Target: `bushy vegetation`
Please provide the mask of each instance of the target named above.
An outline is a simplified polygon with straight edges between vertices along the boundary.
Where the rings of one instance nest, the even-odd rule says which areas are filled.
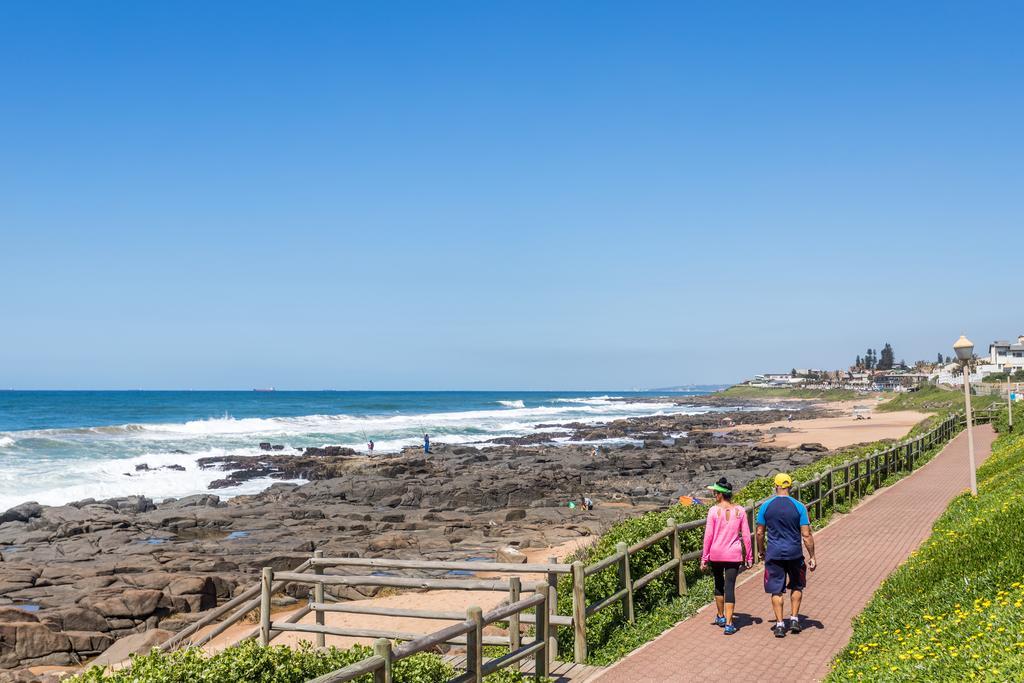
[[[591,564],[615,554],[617,543],[634,544],[666,528],[667,519],[673,518],[678,523],[704,518],[707,510],[703,507],[675,505],[665,511],[653,512],[620,522],[612,527],[594,543],[566,560],[579,560]],[[684,610],[665,612],[664,607],[676,597],[675,572],[668,572],[649,583],[634,595],[634,610],[637,622],[632,630],[654,631],[644,642],[680,620]],[[589,663],[613,662],[636,646],[622,651],[623,635],[617,634],[625,621],[620,603],[615,603],[587,619],[587,640],[590,651]],[[630,571],[635,580],[672,559],[670,540],[666,539],[630,556]],[[587,605],[593,604],[616,592],[619,588],[617,569],[615,565],[587,578],[585,584]],[[572,614],[572,582],[570,576],[562,576],[558,589],[560,614]],[[696,529],[679,535],[682,554],[700,549],[704,530]],[[561,656],[571,659],[573,651],[573,634],[571,629],[559,628],[558,633]],[[687,583],[696,582],[700,572],[694,563],[689,563]],[[706,603],[709,597],[704,597],[694,609]],[[658,618],[652,616],[660,609]],[[664,618],[671,613],[671,620]],[[659,631],[656,625],[663,625]]]
[[[853,390],[843,389],[808,389],[793,387],[760,387],[745,385],[735,385],[719,393],[723,396],[737,398],[790,398],[832,400],[838,401],[845,400],[852,400],[864,397]]]
[[[1024,436],[1003,433],[989,459],[979,470],[979,494],[976,499],[965,493],[956,498],[936,524],[930,539],[884,582],[862,614],[857,618],[851,643],[835,661],[829,680],[907,681],[912,680],[946,681],[970,679],[992,681],[1024,680],[1024,636],[1020,625],[1024,616],[1024,539],[1019,532],[1024,523]]]
[[[1014,427],[1013,432],[1019,434],[1024,433],[1024,402],[1018,402],[1013,403],[1013,419]],[[996,415],[992,422],[993,425],[1000,434],[1007,434],[1009,431],[1009,410],[1004,409]]]
[[[154,649],[149,654],[132,656],[130,668],[109,672],[100,667],[93,667],[67,681],[73,683],[301,683],[373,656],[372,648],[357,645],[347,649],[330,648],[318,651],[305,642],[294,648],[281,645],[264,647],[250,640],[210,656],[198,648],[188,648],[167,653]],[[456,677],[456,671],[438,656],[431,654],[419,654],[395,662],[393,672],[394,683],[439,683]],[[505,669],[485,678],[488,683],[523,683],[534,678],[524,676],[515,670]],[[372,674],[355,679],[359,683],[372,683]]]

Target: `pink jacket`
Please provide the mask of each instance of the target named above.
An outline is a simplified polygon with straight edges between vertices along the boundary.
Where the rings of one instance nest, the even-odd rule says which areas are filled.
[[[750,529],[744,507],[737,505],[726,511],[716,505],[709,509],[705,531],[701,561],[738,562],[752,562],[752,553]]]

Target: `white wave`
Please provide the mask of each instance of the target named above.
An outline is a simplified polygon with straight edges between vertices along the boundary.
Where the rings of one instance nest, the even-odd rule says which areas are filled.
[[[261,454],[257,444],[266,440],[287,447],[276,454],[294,454],[309,446],[341,445],[366,453],[366,439],[374,439],[376,452],[385,453],[422,445],[423,432],[429,432],[434,443],[483,445],[491,438],[523,436],[541,431],[561,431],[547,425],[569,422],[591,424],[631,417],[709,412],[720,408],[678,406],[663,402],[623,402],[610,395],[556,400],[548,404],[527,408],[522,400],[504,401],[490,409],[433,413],[356,416],[344,414],[285,417],[237,418],[228,415],[178,423],[151,423],[89,428],[34,430],[0,433],[0,447],[17,446],[4,454],[4,468],[0,468],[0,510],[33,499],[46,504],[59,504],[90,497],[97,499],[136,494],[158,499],[207,492],[210,483],[225,476],[220,470],[201,470],[196,461],[203,456]],[[223,497],[260,491],[274,480],[253,480],[238,488],[214,491]],[[185,471],[156,469],[171,464],[183,466]],[[146,463],[152,470],[135,472],[135,465]]]
[[[553,402],[560,403],[582,404],[601,405],[607,405],[623,398],[620,396],[615,396],[603,395],[603,396],[568,398],[562,398],[554,399]]]
[[[525,408],[525,404],[523,400],[500,400],[496,403],[511,408]]]
[[[15,472],[7,468],[0,480],[0,510],[5,510],[22,502],[33,500],[45,505],[60,505],[89,498],[102,499],[134,495],[144,495],[158,502],[167,498],[212,492],[224,498],[257,493],[280,479],[247,480],[241,486],[211,491],[209,487],[212,482],[225,477],[226,473],[219,469],[201,469],[198,463],[200,458],[227,455],[224,449],[214,448],[204,451],[187,454],[163,452],[149,452],[130,458],[62,461],[59,469],[34,463]],[[263,451],[231,449],[231,454],[254,455]],[[147,465],[149,470],[136,470],[136,465]],[[170,464],[185,469],[167,469]]]

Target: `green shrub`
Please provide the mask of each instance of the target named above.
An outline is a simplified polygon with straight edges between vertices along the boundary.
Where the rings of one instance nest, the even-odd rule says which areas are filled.
[[[705,507],[676,505],[665,511],[652,512],[617,523],[599,538],[597,542],[568,559],[593,564],[616,553],[616,545],[621,542],[632,545],[666,528],[667,519],[673,518],[679,523],[703,518],[707,511]],[[587,642],[593,656],[587,661],[594,661],[605,644],[624,620],[620,603],[616,603],[587,619]],[[670,601],[675,595],[675,572],[671,571],[645,585],[634,597],[634,611],[638,616]],[[650,572],[672,559],[670,539],[665,539],[631,556],[630,571],[634,580]],[[593,604],[616,592],[618,588],[618,568],[614,565],[587,578],[585,584],[587,605]],[[572,614],[572,581],[570,576],[562,576],[558,588],[560,614]],[[682,554],[697,550],[701,547],[704,529],[696,529],[679,535]],[[567,628],[559,628],[558,633],[560,655],[571,660],[574,640],[572,630]],[[698,579],[698,569],[695,562],[687,565],[688,583]]]
[[[209,656],[198,648],[188,648],[168,653],[153,649],[149,654],[132,656],[131,668],[111,672],[96,666],[68,680],[73,683],[300,683],[360,661],[373,655],[372,648],[357,645],[347,649],[330,648],[316,651],[307,641],[296,647],[280,646],[263,647],[250,640]],[[395,683],[438,683],[450,680],[457,672],[437,655],[423,653],[397,661],[393,669]],[[532,680],[513,670],[506,669],[486,677],[487,683],[524,683]],[[356,679],[358,683],[372,683],[372,674]]]
[[[865,610],[855,621],[853,638],[834,663],[829,681],[859,680],[882,681],[932,680],[939,681],[972,679],[994,681],[1024,680],[1024,638],[1020,625],[1024,609],[1024,540],[1020,533],[1024,520],[1024,437],[1004,434],[997,442],[992,455],[978,472],[979,494],[975,499],[966,493],[955,499],[937,522],[929,539],[883,583]]]
[[[997,413],[992,422],[993,427],[1000,433],[1005,435],[1009,430],[1009,412],[1005,407]],[[1016,402],[1013,406],[1014,432],[1019,434],[1024,432],[1024,403],[1020,402]]]

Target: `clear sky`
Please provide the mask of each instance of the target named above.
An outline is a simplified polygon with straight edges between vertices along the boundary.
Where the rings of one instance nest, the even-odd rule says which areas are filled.
[[[24,388],[624,388],[738,380],[754,372],[847,365],[866,348],[892,342],[898,359],[932,358],[965,332],[984,348],[991,339],[1024,333],[1024,191],[1024,4],[1014,2],[686,3],[568,2],[12,2],[0,6],[0,385]]]

